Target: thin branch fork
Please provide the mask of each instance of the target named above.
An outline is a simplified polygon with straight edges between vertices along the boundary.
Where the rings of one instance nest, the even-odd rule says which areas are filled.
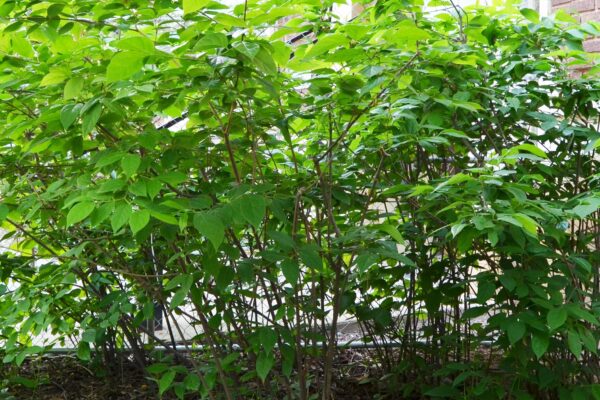
[[[327,149],[323,154],[316,158],[317,163],[321,161],[331,153],[334,148],[338,146],[341,141],[347,136],[350,130],[359,119],[366,113],[378,104],[381,99],[389,92],[389,86],[384,87],[368,105],[359,112],[353,116],[342,133]],[[421,54],[417,51],[396,73],[393,78],[392,82],[407,70],[414,62],[418,57]]]

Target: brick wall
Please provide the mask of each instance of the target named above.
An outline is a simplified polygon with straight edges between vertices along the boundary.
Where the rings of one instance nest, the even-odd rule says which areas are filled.
[[[596,0],[552,0],[552,7],[553,11],[561,8],[571,12],[580,14],[582,20],[592,18],[596,12],[597,6],[600,5],[600,1]]]
[[[582,22],[586,22],[591,21],[600,22],[600,0],[552,0],[552,10],[553,12],[559,9],[563,9],[573,14]],[[594,52],[600,52],[600,38],[588,40],[584,43],[584,47],[587,51]]]

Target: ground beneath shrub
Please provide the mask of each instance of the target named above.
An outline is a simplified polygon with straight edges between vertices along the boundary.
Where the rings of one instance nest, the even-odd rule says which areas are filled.
[[[122,363],[119,373],[104,376],[93,371],[73,357],[49,357],[39,360],[26,361],[18,371],[14,369],[3,373],[4,386],[8,386],[7,392],[16,399],[59,400],[98,400],[117,399],[121,400],[144,399],[155,399],[155,388],[139,370],[129,363]],[[0,394],[0,399],[11,399],[7,395],[3,398]]]
[[[81,363],[73,356],[54,356],[28,360],[18,369],[14,368],[0,372],[0,382],[5,391],[0,391],[0,400],[23,400],[27,399],[46,400],[126,400],[158,399],[155,383],[144,376],[131,361],[125,360],[110,374],[102,374]],[[372,367],[369,363],[369,356],[363,351],[347,350],[340,353],[336,360],[335,379],[333,389],[335,399],[346,400],[378,399],[376,386],[372,382]],[[392,394],[384,399],[401,399]],[[186,400],[196,399],[198,396],[186,396]],[[163,396],[163,399],[176,399],[171,396]]]

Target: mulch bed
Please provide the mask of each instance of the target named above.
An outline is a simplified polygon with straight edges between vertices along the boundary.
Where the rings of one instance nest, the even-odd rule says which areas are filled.
[[[8,393],[16,399],[57,400],[113,400],[156,399],[156,390],[152,383],[131,362],[123,362],[118,373],[105,374],[94,372],[73,357],[62,356],[60,357],[46,357],[36,360],[27,360],[19,370],[4,371],[3,378],[8,382]],[[29,382],[37,382],[36,387],[30,388]],[[23,384],[22,377],[28,380]],[[0,399],[4,399],[0,394]]]
[[[0,400],[24,400],[28,399],[43,400],[126,400],[159,399],[155,383],[147,378],[131,361],[125,359],[110,373],[103,373],[81,363],[73,356],[50,356],[41,358],[26,360],[20,368],[11,367],[0,371],[0,383],[5,392],[0,391]],[[372,379],[373,371],[372,361],[366,351],[347,350],[341,351],[335,362],[336,368],[333,389],[334,399],[349,400],[377,399],[376,379]],[[165,395],[163,399],[176,399],[171,395]],[[186,400],[200,398],[196,396],[186,396]],[[381,398],[394,400],[395,396],[386,396]],[[37,383],[35,387],[29,387],[33,381]]]

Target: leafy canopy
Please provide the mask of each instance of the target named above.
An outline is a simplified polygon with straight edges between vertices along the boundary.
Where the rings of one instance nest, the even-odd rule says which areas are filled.
[[[9,251],[0,260],[0,331],[5,363],[20,363],[45,347],[32,345],[32,336],[45,334],[47,347],[78,336],[78,356],[84,360],[105,355],[104,363],[114,366],[114,350],[127,347],[163,393],[259,398],[268,391],[306,400],[315,391],[330,399],[339,319],[357,318],[369,341],[401,343],[398,352],[381,352],[382,391],[401,387],[405,395],[493,398],[536,396],[597,396],[598,254],[598,89],[593,58],[582,51],[582,39],[599,33],[595,23],[580,24],[563,12],[541,19],[533,9],[518,10],[510,1],[495,7],[458,8],[451,1],[379,1],[356,5],[354,19],[342,21],[337,3],[326,1],[249,1],[233,6],[208,0],[104,1],[1,1],[0,6],[0,118],[0,219]],[[152,352],[154,344],[173,350],[184,320],[192,344],[205,346],[205,360],[186,369]],[[168,316],[167,340],[150,329],[157,310]],[[484,346],[490,346],[501,373],[478,361]],[[309,367],[319,359],[323,375],[313,377]],[[576,77],[579,66],[592,67],[587,75]]]

